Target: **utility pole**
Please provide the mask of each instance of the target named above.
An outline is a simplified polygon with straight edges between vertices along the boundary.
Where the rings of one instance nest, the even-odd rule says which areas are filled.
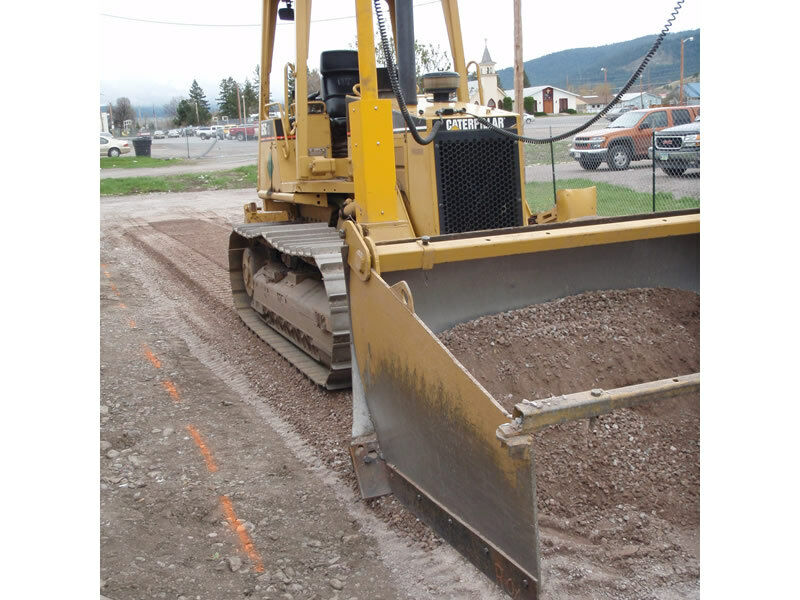
[[[200,123],[199,114],[199,110],[197,101],[195,101],[196,114],[197,124],[199,127]]]
[[[242,111],[244,114],[245,124],[244,122],[245,135],[245,139],[247,142],[248,138],[248,118],[246,108],[246,100],[244,96],[242,98]]]
[[[154,126],[156,128],[158,128],[158,124],[156,120],[156,118],[154,104],[152,106],[152,110]]]
[[[601,67],[601,70],[604,74],[604,85],[603,89],[604,93],[604,103],[608,105],[608,97],[607,76],[607,68],[605,67]]]
[[[523,90],[523,71],[522,48],[521,9],[521,0],[514,0],[514,83],[516,111],[520,116],[522,121],[524,113]]]
[[[685,39],[681,40],[681,53],[680,76],[679,104],[679,105],[683,105],[683,85],[684,63],[684,43],[688,41],[693,41],[694,37],[690,37]]]
[[[239,125],[242,125],[242,120],[241,101],[241,97],[238,83],[236,84],[237,98],[237,108],[239,121]]]

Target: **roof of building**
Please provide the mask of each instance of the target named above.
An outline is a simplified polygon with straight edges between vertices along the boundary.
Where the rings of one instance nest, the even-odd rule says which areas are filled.
[[[539,86],[534,86],[523,89],[523,96],[531,96],[542,91],[544,89],[550,87],[563,93],[569,95],[577,97],[575,98],[581,97],[577,94],[554,86],[546,85]]]
[[[488,45],[486,45],[484,51],[481,61],[479,64],[483,65],[496,64],[491,58],[491,57],[488,50]]]
[[[688,83],[684,84],[684,94],[689,97],[700,98],[700,82],[694,82],[692,83]]]
[[[620,100],[623,102],[638,99],[642,96],[649,96],[655,98],[659,98],[659,96],[652,94],[648,92],[637,92],[635,93],[627,93],[622,96]]]

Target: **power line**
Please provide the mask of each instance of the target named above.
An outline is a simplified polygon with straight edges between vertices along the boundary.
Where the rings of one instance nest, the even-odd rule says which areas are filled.
[[[105,13],[100,13],[100,16],[121,20],[154,24],[191,27],[232,27],[236,28],[243,27],[261,27],[261,23],[248,23],[230,24],[208,23],[192,23],[139,18],[116,15]],[[348,15],[346,16],[325,18],[321,19],[311,19],[312,23],[337,21],[351,19],[356,19],[355,15]],[[423,2],[413,5],[417,7],[435,4],[440,4],[440,0],[430,0],[432,1]],[[289,25],[290,23],[279,22],[278,25]]]

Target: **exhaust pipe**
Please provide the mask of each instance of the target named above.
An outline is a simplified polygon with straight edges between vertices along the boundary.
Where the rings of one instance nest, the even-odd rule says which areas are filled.
[[[400,87],[406,104],[410,106],[417,106],[417,93],[414,46],[414,28],[413,5],[412,0],[397,0],[395,4],[396,22],[396,40],[397,62]]]

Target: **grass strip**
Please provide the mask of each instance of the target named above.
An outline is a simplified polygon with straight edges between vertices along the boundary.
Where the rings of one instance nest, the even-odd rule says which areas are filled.
[[[176,158],[170,159],[163,159],[144,156],[121,156],[116,158],[106,157],[100,157],[100,169],[121,168],[165,167],[184,164],[188,161]]]
[[[525,160],[525,165],[548,165],[551,163],[550,144],[524,144]],[[573,162],[574,159],[570,156],[569,151],[573,140],[567,139],[553,143],[553,154],[555,163],[564,163]],[[545,135],[538,135],[535,137],[548,137]]]
[[[573,179],[556,179],[557,189],[572,189],[596,186],[597,190],[597,215],[602,216],[618,216],[653,212],[652,194],[648,192],[638,192],[628,187],[578,178]],[[525,196],[532,212],[548,210],[554,205],[552,180],[548,182],[530,182],[525,185]],[[656,192],[656,211],[675,210],[691,208],[697,208],[701,205],[699,198],[687,196],[675,198],[673,194],[668,192]]]
[[[182,192],[227,189],[237,189],[255,187],[257,183],[257,165],[248,165],[229,170],[182,174],[152,177],[132,177],[100,179],[100,195],[126,195],[156,192]]]

